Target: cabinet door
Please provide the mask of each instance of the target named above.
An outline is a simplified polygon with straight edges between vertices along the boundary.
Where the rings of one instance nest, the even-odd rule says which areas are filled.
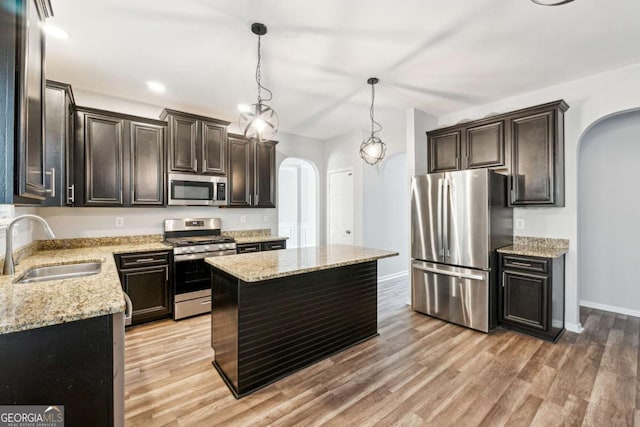
[[[509,270],[503,272],[502,282],[503,288],[503,313],[502,318],[503,322],[514,325],[542,331],[547,331],[549,327],[549,285],[547,275],[542,275]]]
[[[551,205],[555,204],[554,195],[554,145],[555,141],[554,124],[554,114],[552,111],[511,119],[512,153],[513,157],[512,168],[512,178],[511,205]]]
[[[45,137],[45,79],[44,75],[45,39],[41,24],[47,16],[47,12],[40,1],[32,0],[26,0],[17,4],[24,8],[18,15],[24,18],[19,18],[17,39],[16,72],[16,158],[17,162],[15,166],[16,182],[15,192],[17,196],[26,197],[37,203],[45,199],[44,149]]]
[[[460,149],[461,131],[456,131],[435,135],[428,136],[428,153],[429,173],[434,172],[454,171],[460,169]]]
[[[202,125],[202,172],[206,174],[225,175],[226,171],[227,136],[226,127],[215,123],[204,121]]]
[[[176,172],[198,172],[198,121],[192,118],[177,116],[170,116],[169,123],[169,170]]]
[[[156,267],[125,270],[121,271],[121,280],[124,291],[130,297],[133,306],[132,319],[132,324],[169,317],[171,312],[170,292],[168,278],[168,265]]]
[[[164,205],[164,127],[160,126],[136,122],[131,122],[130,164],[131,170],[131,205]]]
[[[504,121],[501,121],[468,128],[465,129],[465,162],[464,169],[483,168],[487,167],[494,168],[505,167],[505,149],[504,126]]]
[[[228,149],[229,153],[229,174],[228,178],[229,192],[229,206],[244,206],[248,207],[252,205],[253,197],[253,170],[251,151],[252,153],[251,140],[239,137],[229,137],[229,144]]]
[[[45,182],[47,189],[46,198],[43,203],[44,206],[62,206],[66,205],[65,194],[66,156],[68,133],[68,118],[65,90],[56,86],[52,86],[47,83],[45,103],[46,120],[45,125]]]
[[[85,206],[120,206],[124,205],[123,196],[123,153],[125,120],[119,118],[95,114],[86,114],[84,118],[85,192]]]
[[[258,207],[271,208],[275,208],[276,188],[276,169],[275,162],[276,152],[275,145],[270,140],[269,142],[255,143],[255,182],[254,186],[255,190],[253,205]]]

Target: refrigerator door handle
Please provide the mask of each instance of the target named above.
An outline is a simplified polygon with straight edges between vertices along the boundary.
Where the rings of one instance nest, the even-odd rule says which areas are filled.
[[[443,193],[444,179],[438,179],[437,207],[437,222],[436,226],[437,230],[437,237],[436,235],[437,243],[437,252],[440,257],[444,257],[443,240],[442,226],[443,220],[443,214],[442,210],[443,206],[442,199]]]
[[[448,208],[450,188],[450,181],[447,177],[443,181],[443,198],[442,208],[443,212],[442,225],[442,249],[444,257],[447,258],[450,256],[449,245],[449,236],[448,229],[449,217]]]
[[[467,274],[450,271],[434,268],[424,266],[419,263],[414,263],[411,265],[415,268],[424,271],[433,273],[465,279],[476,280],[485,280],[485,277],[481,275]]]

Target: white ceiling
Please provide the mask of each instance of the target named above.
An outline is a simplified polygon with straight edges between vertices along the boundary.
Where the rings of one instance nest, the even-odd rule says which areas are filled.
[[[70,41],[48,39],[47,77],[71,83],[74,87],[147,103],[206,114],[235,121],[237,103],[253,103],[257,94],[254,79],[257,39],[250,31],[251,22],[265,22],[269,31],[263,39],[263,83],[275,93],[272,105],[279,114],[282,131],[323,139],[354,130],[354,126],[367,128],[370,89],[365,80],[372,75],[380,78],[376,96],[376,107],[403,109],[415,107],[435,115],[446,114],[532,90],[640,62],[640,0],[578,0],[560,7],[535,6],[530,0],[334,0],[310,1],[277,0],[52,0],[56,23],[72,35]],[[149,93],[144,83],[148,80],[158,80],[168,87],[164,94]]]

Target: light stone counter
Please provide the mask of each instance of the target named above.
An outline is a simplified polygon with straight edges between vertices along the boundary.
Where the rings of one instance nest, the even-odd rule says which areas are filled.
[[[159,242],[131,243],[123,242],[117,245],[85,247],[69,249],[55,249],[38,251],[20,261],[13,276],[0,276],[0,334],[32,329],[121,312],[126,308],[113,254],[166,250],[172,248]],[[56,280],[25,284],[15,283],[29,268],[36,267],[86,262],[89,261],[102,261],[102,271],[97,275],[61,280]]]
[[[210,257],[205,259],[207,263],[245,282],[255,282],[316,271],[325,270],[343,266],[367,262],[389,257],[397,256],[398,252],[393,252],[346,245],[330,245],[251,253],[218,257]]]
[[[521,236],[515,236],[513,245],[497,249],[497,252],[505,254],[528,256],[548,258],[557,258],[567,253],[569,248],[569,242],[567,239],[545,238],[541,238]]]

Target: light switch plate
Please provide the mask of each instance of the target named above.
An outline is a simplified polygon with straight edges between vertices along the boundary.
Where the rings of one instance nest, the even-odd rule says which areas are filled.
[[[124,227],[124,218],[122,217],[116,217],[115,220],[115,226],[121,228],[119,227]]]
[[[516,219],[515,222],[515,228],[518,229],[524,229],[525,227],[525,220],[523,219]]]

